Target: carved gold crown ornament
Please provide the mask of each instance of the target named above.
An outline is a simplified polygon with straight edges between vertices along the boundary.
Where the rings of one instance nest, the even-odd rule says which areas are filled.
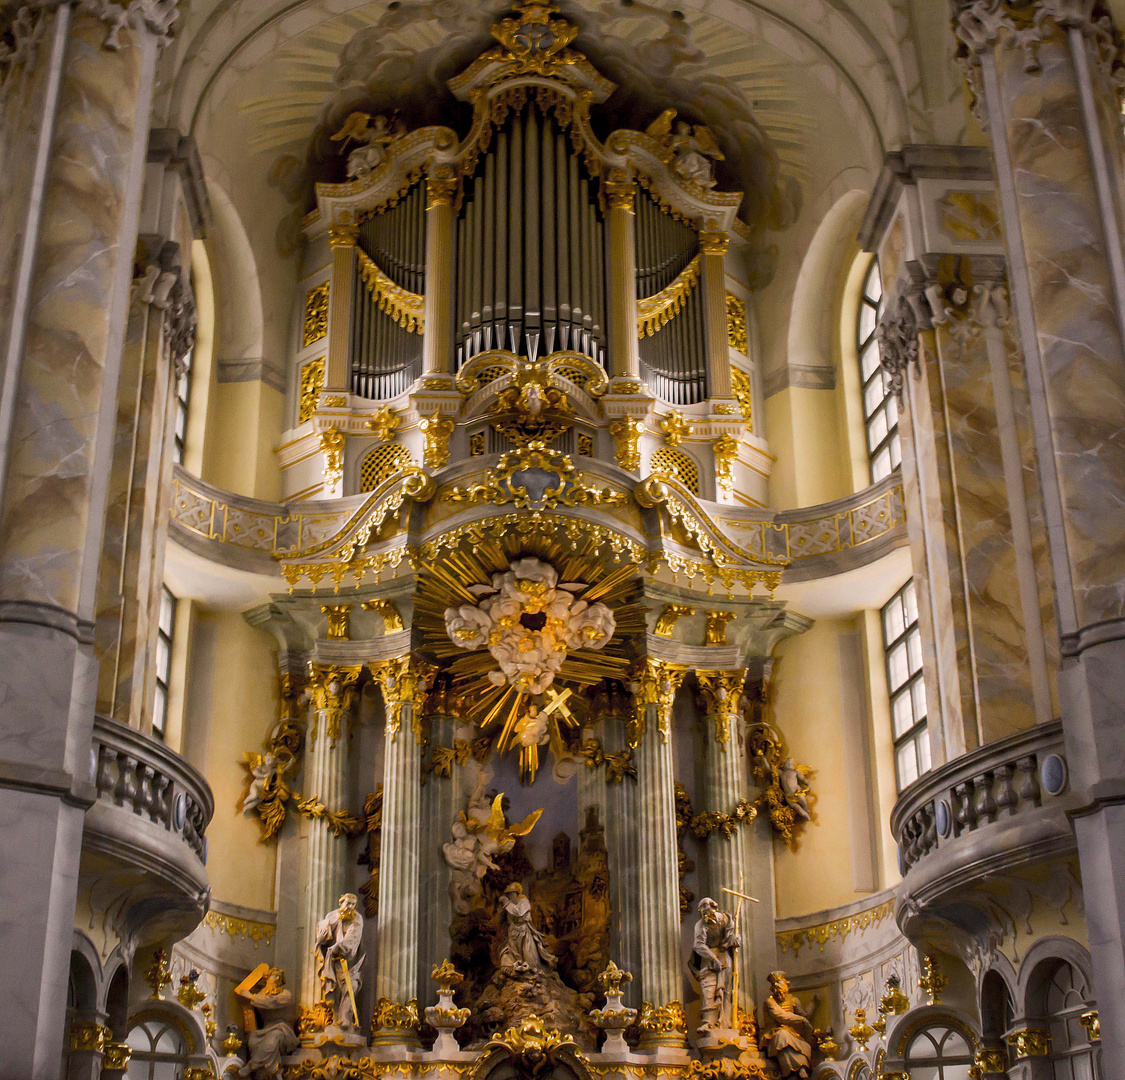
[[[560,67],[576,63],[583,56],[567,47],[578,34],[578,28],[563,19],[551,19],[551,15],[559,11],[557,4],[535,0],[513,5],[519,16],[502,19],[488,29],[500,45],[481,56],[483,60],[497,60],[512,65],[503,72],[504,76],[524,74],[551,75]]]

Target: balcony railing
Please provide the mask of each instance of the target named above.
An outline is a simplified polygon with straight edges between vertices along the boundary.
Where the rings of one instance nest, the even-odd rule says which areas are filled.
[[[1040,849],[1046,855],[1069,842],[1069,827],[1065,814],[1067,806],[1067,771],[1061,723],[1056,721],[1030,728],[972,751],[921,777],[902,793],[892,813],[891,828],[899,848],[900,868],[904,876],[916,868],[928,870],[932,860],[935,872],[966,870],[970,861],[981,864],[981,870],[999,868],[987,855],[995,848],[994,857],[1003,859],[1005,851]]]
[[[93,738],[95,765],[94,780],[99,799],[113,803],[181,838],[201,862],[205,861],[205,830],[214,810],[212,794],[203,777],[185,761],[161,743],[115,721],[96,717]]]

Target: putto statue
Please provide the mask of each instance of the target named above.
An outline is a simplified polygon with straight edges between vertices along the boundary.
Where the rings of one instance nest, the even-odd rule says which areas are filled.
[[[713,162],[726,160],[711,129],[703,125],[693,125],[681,120],[672,125],[676,115],[676,109],[667,109],[646,128],[646,134],[663,144],[666,159],[674,176],[681,181],[695,184],[705,189],[713,188],[716,182],[713,175]]]
[[[507,938],[500,954],[500,967],[507,969],[553,970],[556,966],[557,958],[546,948],[543,936],[531,923],[531,903],[519,883],[511,883],[499,899],[507,920]]]
[[[365,179],[386,159],[386,147],[402,134],[397,125],[392,125],[384,115],[371,116],[361,112],[355,112],[349,115],[340,131],[330,137],[334,141],[343,141],[341,151],[347,148],[348,142],[355,141],[357,145],[350,152],[347,163],[348,180]]]
[[[797,997],[789,992],[789,982],[785,972],[777,970],[767,976],[772,992],[763,1005],[764,1018],[763,1029],[764,1045],[767,1053],[776,1060],[782,1079],[792,1075],[803,1078],[810,1076],[813,1029],[805,1008]]]
[[[364,919],[358,910],[358,900],[355,894],[348,893],[341,896],[338,909],[330,913],[318,923],[315,953],[323,998],[332,1006],[336,1026],[348,1030],[356,1030],[356,996],[362,984],[361,970],[364,958],[361,952]]]
[[[741,937],[736,926],[734,917],[720,910],[716,902],[707,896],[698,902],[699,919],[696,924],[689,968],[699,982],[702,1001],[700,1031],[707,1031],[723,1027],[733,1027],[733,1018],[730,1013],[732,976],[735,962],[735,952],[741,945]]]
[[[248,1002],[259,1014],[262,1026],[248,1032],[249,1061],[238,1070],[238,1075],[253,1080],[261,1080],[265,1077],[280,1077],[283,1056],[295,1051],[300,1044],[289,1021],[294,997],[285,986],[285,978],[282,969],[274,967],[268,969],[263,976],[257,971],[236,989],[236,994]]]

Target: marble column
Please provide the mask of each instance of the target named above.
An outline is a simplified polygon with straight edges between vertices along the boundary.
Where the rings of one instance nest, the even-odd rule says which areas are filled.
[[[637,836],[640,960],[640,981],[643,999],[659,1009],[674,1004],[682,1009],[684,970],[680,947],[681,929],[674,793],[674,769],[670,725],[673,700],[685,670],[649,657],[637,675],[634,699],[635,717],[631,720],[630,745],[635,745],[637,776],[634,822]]]
[[[384,793],[380,863],[377,964],[375,970],[375,996],[393,1003],[405,1004],[418,998],[419,908],[422,901],[420,886],[420,854],[422,838],[421,756],[426,737],[422,716],[428,683],[433,673],[409,656],[383,662],[374,670],[382,689],[386,714],[384,761]],[[417,1042],[416,1033],[409,1030],[397,1030],[380,1041]]]
[[[179,245],[152,234],[137,244],[143,271],[134,281],[117,406],[116,429],[99,572],[95,649],[100,665],[97,712],[149,731],[155,684],[155,637],[159,617],[176,402],[175,386],[194,335],[194,306],[185,274],[176,264]]]
[[[639,348],[637,332],[635,220],[636,185],[622,169],[613,169],[605,185],[607,211],[608,275],[608,340],[609,360],[607,367],[613,377],[639,377]]]
[[[57,1075],[62,1054],[67,980],[84,809],[92,802],[89,752],[98,675],[92,647],[97,579],[116,406],[157,55],[176,12],[174,3],[148,5],[132,19],[116,4],[77,9],[65,4],[22,8],[15,17],[16,48],[2,123],[6,180],[20,171],[26,179],[5,186],[0,264],[0,640],[5,661],[0,682],[4,729],[0,737],[0,858],[8,881],[0,937],[0,1008],[5,1031],[0,1077],[36,1080]]]
[[[453,329],[453,249],[454,223],[452,205],[459,182],[452,176],[436,175],[436,171],[444,168],[452,172],[452,166],[438,166],[427,180],[426,240],[425,249],[425,291],[423,361],[423,374],[449,373],[452,367],[454,343]]]
[[[430,974],[433,966],[441,964],[450,954],[450,929],[452,910],[449,888],[450,868],[443,855],[442,845],[450,840],[451,823],[464,803],[463,796],[465,765],[456,758],[459,737],[467,752],[462,726],[453,715],[448,694],[437,695],[434,709],[427,721],[432,753],[440,748],[454,752],[447,775],[439,775],[435,770],[430,772],[421,791],[421,841],[419,853],[420,896],[427,898],[419,906],[420,916],[418,961],[415,986],[420,988],[427,1002],[432,999]]]
[[[733,816],[740,803],[747,803],[748,769],[740,724],[739,704],[746,671],[741,669],[730,671],[697,671],[706,741],[704,759],[703,792],[704,806],[698,809]],[[740,900],[730,893],[750,894],[750,869],[747,840],[748,823],[735,822],[729,837],[720,829],[709,834],[706,846],[709,894],[725,912],[740,911],[739,928],[747,947],[754,935],[747,931],[753,920],[752,903]],[[754,1010],[752,979],[740,970],[739,1008]],[[750,957],[748,947],[742,951],[740,959]]]
[[[350,729],[358,699],[356,684],[361,672],[361,665],[341,666],[310,661],[308,687],[311,699],[311,712],[304,770],[305,798],[314,798],[329,811],[348,809],[352,804],[349,788]],[[334,833],[323,818],[308,821],[304,877],[307,884],[302,922],[304,933],[300,998],[301,1004],[310,1005],[322,998],[322,990],[311,958],[315,947],[318,922],[337,907],[340,895],[348,890],[348,838]]]
[[[701,269],[699,286],[702,299],[708,380],[707,393],[710,399],[730,399],[732,395],[726,312],[726,289],[724,259],[730,241],[725,232],[704,231],[699,234]]]
[[[640,893],[638,852],[638,834],[636,826],[637,781],[628,777],[615,784],[604,783],[604,766],[597,770],[602,773],[600,789],[605,805],[604,823],[609,869],[610,925],[610,956],[617,965],[633,974],[634,980],[624,986],[624,997],[629,1007],[640,1007]],[[605,754],[634,753],[629,744],[631,703],[621,689],[602,691],[594,699]],[[578,811],[584,825],[584,803],[580,797]],[[581,781],[589,792],[597,781]]]
[[[334,223],[329,227],[329,240],[332,258],[329,292],[327,355],[325,365],[324,389],[339,392],[350,392],[351,382],[350,359],[350,342],[357,268],[356,242],[359,227],[349,221]],[[350,211],[345,213],[350,219]]]
[[[904,487],[923,642],[932,759],[937,765],[978,746],[1053,717],[1054,680],[1058,663],[1045,532],[1038,491],[1026,489],[1025,463],[1034,464],[1034,444],[1026,419],[1026,398],[1018,349],[1008,333],[1004,271],[997,258],[927,256],[939,270],[890,304],[880,328],[883,364],[899,388]]]
[[[969,56],[970,79],[982,120],[990,132],[1009,256],[1012,302],[1025,359],[1054,576],[1063,660],[1058,685],[1072,791],[1079,804],[1073,815],[1083,879],[1085,906],[1105,1061],[1125,1061],[1125,743],[1120,731],[1125,705],[1125,586],[1121,570],[1125,549],[1125,263],[1122,247],[1122,133],[1114,77],[1118,44],[1108,23],[1093,20],[1092,5],[1039,0],[1031,5],[1035,19],[1028,25],[1026,6],[978,2],[963,4],[955,29]]]

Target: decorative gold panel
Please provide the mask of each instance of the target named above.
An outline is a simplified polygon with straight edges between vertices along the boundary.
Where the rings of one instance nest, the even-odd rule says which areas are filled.
[[[748,346],[745,302],[729,291],[726,294],[726,307],[728,342],[731,347],[744,355],[748,355]]]
[[[329,282],[326,281],[310,290],[306,295],[303,326],[302,349],[325,337],[327,333],[329,294]]]
[[[360,492],[371,492],[382,482],[402,469],[412,464],[411,455],[405,447],[397,444],[385,444],[377,447],[367,454],[362,462],[360,470]]]
[[[324,386],[325,372],[325,357],[320,357],[301,366],[298,423],[302,423],[310,419],[315,412],[319,391]]]

